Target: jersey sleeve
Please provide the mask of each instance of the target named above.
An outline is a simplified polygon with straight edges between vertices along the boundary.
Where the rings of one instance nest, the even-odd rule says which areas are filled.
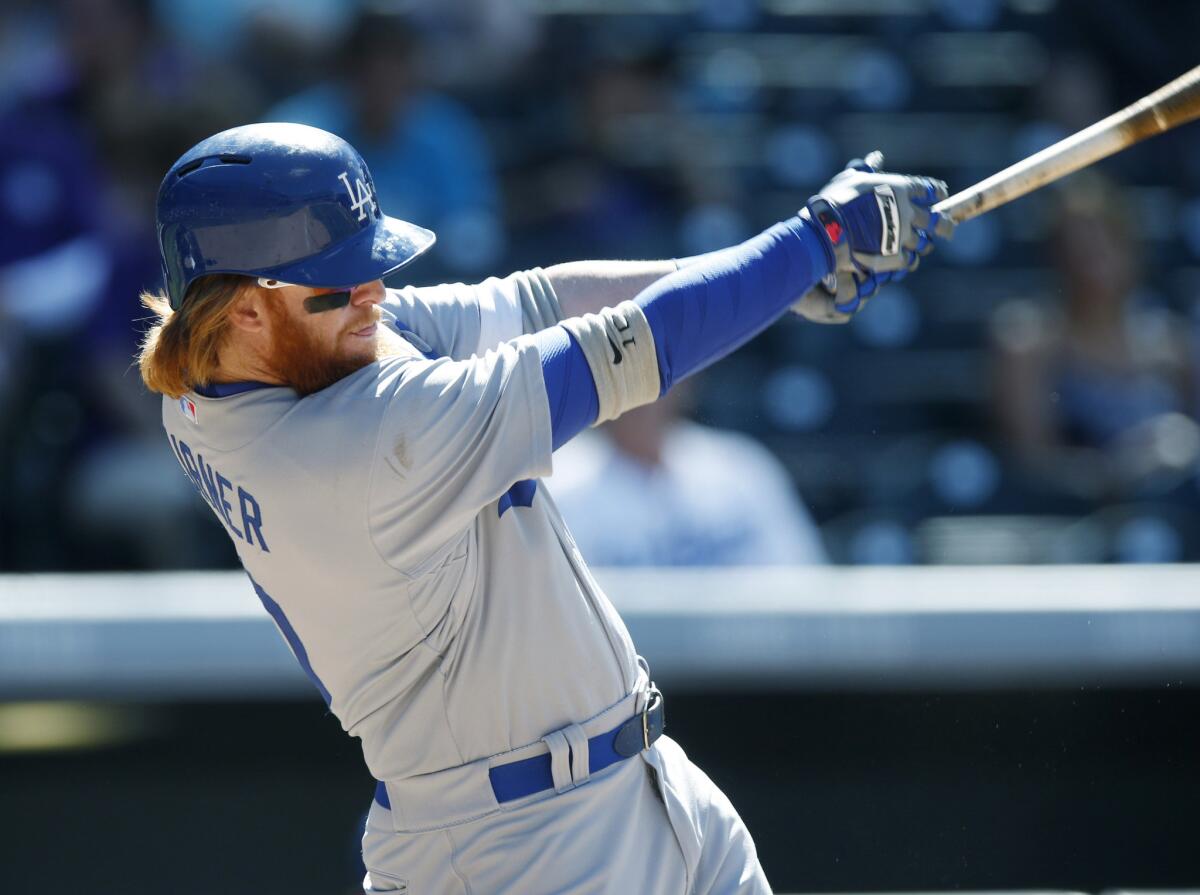
[[[406,287],[402,289],[389,289],[383,305],[384,312],[394,317],[393,324],[397,329],[410,331],[428,345],[433,355],[459,359],[468,358],[476,352],[480,341],[481,319],[478,300],[473,286],[457,283],[426,287]]]
[[[435,353],[458,359],[484,353],[517,336],[538,332],[560,322],[561,311],[551,283],[542,268],[520,271],[503,278],[490,278],[478,284],[448,284],[431,287],[408,287],[398,290],[389,290],[385,307],[393,313],[401,326],[411,330],[434,349]]]
[[[399,571],[412,572],[461,536],[480,512],[500,513],[498,502],[516,482],[550,474],[552,449],[550,415],[538,348],[530,337],[520,337],[484,354],[458,361],[445,358],[428,361],[395,358],[382,362],[376,394],[387,401],[373,461],[370,514],[372,535],[383,558]]]

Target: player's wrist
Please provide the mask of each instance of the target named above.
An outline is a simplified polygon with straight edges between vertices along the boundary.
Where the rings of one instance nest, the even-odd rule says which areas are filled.
[[[819,249],[819,254],[810,251],[810,256],[819,257],[820,263],[815,265],[814,270],[820,274],[819,279],[823,279],[836,271],[840,264],[849,260],[849,251],[839,253],[838,246],[830,232],[819,222],[811,209],[812,199],[809,205],[799,211],[795,219],[801,222],[803,226],[802,232],[806,241]],[[844,224],[841,228],[842,234],[841,244],[845,247]],[[844,254],[846,259],[839,258],[839,254]]]

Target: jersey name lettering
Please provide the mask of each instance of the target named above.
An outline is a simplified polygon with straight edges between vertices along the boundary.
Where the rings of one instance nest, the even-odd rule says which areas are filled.
[[[236,486],[225,476],[205,461],[202,454],[194,453],[187,443],[171,435],[170,442],[177,458],[189,479],[231,533],[239,539],[252,546],[256,544],[264,552],[270,552],[262,531],[263,523],[260,505],[253,495],[240,485]],[[234,509],[230,500],[236,496],[239,507],[238,516],[241,528],[234,521]]]

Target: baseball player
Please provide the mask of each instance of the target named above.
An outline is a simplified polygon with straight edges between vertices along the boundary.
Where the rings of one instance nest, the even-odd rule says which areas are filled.
[[[595,582],[539,478],[551,474],[553,450],[585,428],[657,398],[679,380],[730,352],[789,310],[823,322],[846,321],[884,281],[903,276],[950,226],[929,209],[946,191],[934,180],[878,173],[879,158],[841,172],[800,213],[741,245],[683,262],[577,262],[472,284],[386,290],[381,280],[431,248],[434,233],[380,212],[370,174],[356,151],[332,133],[274,122],[234,128],[198,143],[167,172],[158,196],[157,219],[166,290],[142,297],[158,318],[144,340],[139,367],[149,388],[164,394],[163,419],[172,452],[233,540],[253,587],[303,668],[348,733],[361,739],[365,760],[378,783],[363,842],[367,893],[768,893],[751,837],[727,799],[663,732],[664,704],[615,609]]]

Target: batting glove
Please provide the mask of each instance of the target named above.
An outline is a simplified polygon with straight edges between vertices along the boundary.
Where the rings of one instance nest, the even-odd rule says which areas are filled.
[[[815,224],[835,260],[833,271],[791,306],[794,313],[818,323],[844,323],[857,313],[884,283],[898,281],[918,267],[921,257],[933,250],[932,236],[950,237],[954,227],[953,221],[932,211],[932,205],[949,195],[945,183],[928,178],[882,173],[882,153],[872,152],[865,160],[854,160],[811,199],[800,215]]]

